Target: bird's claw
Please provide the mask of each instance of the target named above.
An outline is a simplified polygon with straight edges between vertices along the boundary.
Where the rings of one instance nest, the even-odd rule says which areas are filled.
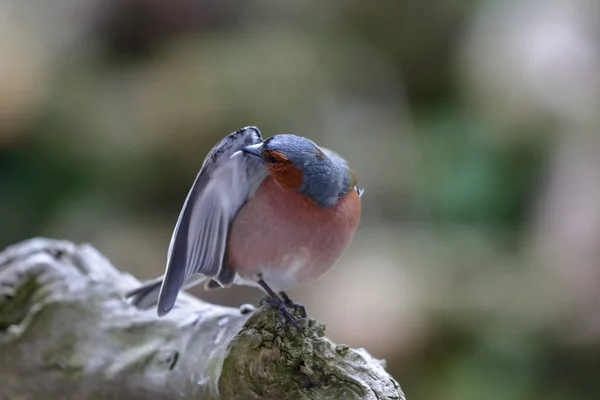
[[[302,319],[304,319],[308,318],[308,315],[306,309],[303,304],[296,303],[290,299],[290,298],[285,292],[281,291],[279,294],[284,303],[288,308],[297,310],[299,314],[300,314]]]
[[[308,315],[305,306],[301,304],[297,303],[294,302],[289,299],[285,300],[284,299],[284,304],[288,309],[292,309],[297,310],[297,312],[303,320],[304,319],[308,318]]]
[[[260,306],[266,305],[270,307],[276,308],[280,313],[280,315],[283,319],[281,328],[283,329],[286,325],[286,321],[288,321],[302,333],[304,334],[304,331],[294,316],[290,311],[285,301],[267,296],[261,299]],[[306,312],[304,306],[292,303],[293,308],[299,309],[303,319],[305,318]]]

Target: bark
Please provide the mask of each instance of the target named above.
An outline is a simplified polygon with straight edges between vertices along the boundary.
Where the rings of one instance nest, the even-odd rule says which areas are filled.
[[[312,320],[302,322],[307,336],[300,335],[292,325],[283,326],[276,310],[243,306],[238,309],[213,305],[182,293],[174,310],[164,318],[158,318],[155,310],[139,311],[123,299],[123,294],[140,283],[130,275],[117,271],[93,246],[46,239],[31,239],[8,248],[0,254],[0,399],[250,399],[405,399],[398,383],[385,371],[383,362],[372,357],[363,349],[352,349],[332,342],[324,336],[324,326]]]

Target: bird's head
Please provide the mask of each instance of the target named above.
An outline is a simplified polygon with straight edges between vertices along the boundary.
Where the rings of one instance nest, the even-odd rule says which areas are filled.
[[[312,141],[306,138],[291,134],[277,134],[260,143],[245,147],[242,151],[247,154],[254,155],[262,160],[269,174],[282,189],[295,191],[305,195],[312,199],[321,207],[329,207],[334,205],[356,186],[356,180],[346,161],[336,154],[326,149],[322,149]]]

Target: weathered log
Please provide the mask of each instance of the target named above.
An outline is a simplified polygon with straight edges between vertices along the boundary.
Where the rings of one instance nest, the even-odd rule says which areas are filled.
[[[69,242],[37,238],[14,245],[0,253],[0,399],[259,399],[405,399],[399,385],[384,369],[383,362],[375,359],[364,350],[334,344],[324,336],[324,327],[313,320],[302,321],[306,335],[302,335],[291,325],[282,325],[279,313],[269,308],[243,306],[238,309],[213,305],[182,293],[173,312],[159,319],[154,310],[140,311],[123,299],[123,294],[140,284],[130,275],[118,271],[90,245],[76,245]]]

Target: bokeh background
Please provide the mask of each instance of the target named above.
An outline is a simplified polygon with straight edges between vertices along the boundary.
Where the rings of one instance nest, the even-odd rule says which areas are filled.
[[[344,155],[352,164],[365,191],[363,219],[355,240],[336,268],[314,284],[292,291],[294,299],[307,305],[310,314],[327,324],[329,337],[384,358],[410,399],[522,399],[567,400],[599,398],[600,376],[600,5],[582,0],[463,1],[434,0],[368,1],[182,0],[5,0],[0,3],[0,248],[35,235],[92,243],[118,267],[144,280],[162,273],[170,236],[184,199],[207,151],[223,136],[246,125],[257,125],[266,137],[281,132],[301,134]],[[239,288],[208,293],[199,288],[192,292],[212,302],[234,306],[261,299],[258,290]]]

